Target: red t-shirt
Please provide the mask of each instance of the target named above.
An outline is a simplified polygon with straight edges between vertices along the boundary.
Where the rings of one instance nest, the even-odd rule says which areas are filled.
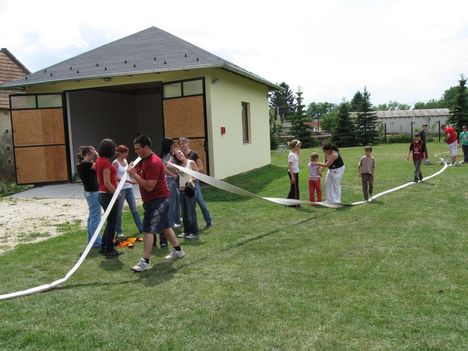
[[[447,143],[450,144],[454,143],[457,139],[457,134],[454,128],[452,127],[446,127],[444,131],[448,138]]]
[[[147,191],[140,186],[140,191],[142,198],[143,202],[147,202],[155,199],[162,198],[168,198],[170,194],[167,184],[166,179],[164,166],[161,160],[156,154],[152,153],[148,158],[142,160],[136,167],[137,172],[143,179],[148,180],[158,180],[153,190],[150,192]]]
[[[112,165],[109,159],[102,157],[98,157],[95,163],[95,168],[99,183],[99,191],[102,192],[110,192],[106,187],[104,183],[104,178],[103,173],[104,169],[110,169],[110,179],[111,183],[115,188],[117,187],[116,178],[116,170]]]

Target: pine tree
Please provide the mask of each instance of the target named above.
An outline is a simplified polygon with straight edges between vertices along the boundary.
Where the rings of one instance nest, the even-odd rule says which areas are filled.
[[[362,93],[358,90],[353,97],[350,103],[349,111],[352,112],[356,112],[360,111],[361,106],[363,102],[363,97]]]
[[[349,104],[346,102],[342,102],[339,106],[338,114],[337,118],[336,125],[332,133],[331,141],[339,147],[354,146],[358,143],[356,143],[355,127],[353,122],[350,116],[349,109]]]
[[[462,126],[468,125],[468,94],[466,84],[466,80],[463,75],[461,75],[453,107],[451,109],[451,116],[448,122],[453,124],[458,131],[462,131]]]
[[[270,96],[270,101],[269,103],[270,107],[275,109],[276,114],[280,116],[282,121],[283,121],[288,117],[294,113],[295,106],[294,105],[294,97],[293,93],[289,87],[289,85],[284,82],[278,85],[284,89],[281,91],[277,91],[273,92]]]
[[[372,106],[370,100],[370,93],[364,87],[364,91],[362,94],[362,100],[360,105],[356,106],[358,114],[355,122],[356,130],[357,142],[362,145],[370,145],[375,144],[378,139],[379,134],[376,129],[377,125],[377,118],[376,113],[372,110]]]
[[[273,150],[277,149],[279,144],[279,134],[281,127],[276,121],[276,113],[275,109],[271,108],[270,108],[269,112],[270,132],[270,149]]]
[[[294,114],[290,118],[292,124],[290,129],[290,133],[295,137],[293,138],[299,139],[302,143],[303,147],[311,147],[317,145],[317,141],[312,135],[312,128],[306,123],[309,119],[305,112],[305,106],[303,103],[302,91],[299,88],[296,94],[296,109]]]

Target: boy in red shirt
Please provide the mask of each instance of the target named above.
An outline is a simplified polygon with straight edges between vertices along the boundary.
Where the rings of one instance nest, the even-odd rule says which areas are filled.
[[[444,140],[448,145],[451,158],[452,164],[456,164],[457,152],[457,134],[455,130],[452,126],[443,124],[441,127],[445,134],[445,138]]]
[[[415,167],[414,178],[415,183],[421,182],[423,180],[423,176],[421,170],[420,170],[422,162],[427,156],[427,152],[426,147],[424,141],[422,141],[420,133],[416,133],[414,139],[411,143],[409,148],[409,152],[407,156],[407,161],[412,153],[413,162]]]

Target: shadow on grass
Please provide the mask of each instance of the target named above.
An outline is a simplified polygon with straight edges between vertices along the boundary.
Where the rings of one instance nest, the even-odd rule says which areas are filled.
[[[124,284],[134,283],[138,281],[137,279],[131,279],[133,280],[128,279],[130,280],[114,281],[116,280],[108,281],[101,281],[103,280],[98,281],[83,283],[67,284],[69,285],[64,286],[60,286],[53,290],[65,290],[79,288],[96,287],[105,286],[126,285]]]
[[[122,270],[123,264],[120,260],[119,257],[115,257],[117,258],[107,259],[107,258],[100,262],[100,264],[99,264],[102,269],[110,272]]]
[[[287,168],[269,165],[245,173],[224,179],[228,183],[239,187],[252,193],[257,194],[269,186],[269,184],[287,175]],[[237,195],[212,187],[203,186],[204,197],[211,202],[241,202],[249,200],[251,197]],[[255,173],[255,177],[251,175]]]
[[[164,263],[159,263],[154,265],[152,269],[144,272],[134,273],[138,279],[134,282],[139,282],[148,287],[153,287],[172,279],[174,275],[177,271],[171,264],[173,262],[168,262]]]
[[[228,246],[217,250],[218,253],[228,252],[230,251],[244,246],[280,233],[283,231],[293,227],[308,223],[317,219],[318,216],[312,216],[312,217],[302,220],[292,224],[285,225],[279,228],[278,227],[274,229],[260,234],[254,235],[250,235],[247,237],[239,239],[234,242]],[[206,255],[193,260],[189,263],[180,265],[179,268],[180,269],[191,266],[206,262],[208,259],[214,257],[211,255]]]

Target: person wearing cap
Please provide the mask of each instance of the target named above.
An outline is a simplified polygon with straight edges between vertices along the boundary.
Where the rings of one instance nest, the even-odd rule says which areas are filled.
[[[453,166],[456,162],[457,154],[457,134],[455,130],[451,125],[447,125],[443,124],[441,127],[445,134],[445,141],[448,145],[452,163]]]
[[[463,162],[464,164],[468,163],[468,135],[467,126],[463,126],[462,129],[463,130],[459,135],[459,143],[461,144],[464,156],[464,160]]]
[[[421,170],[421,166],[422,162],[426,157],[427,152],[425,144],[422,140],[420,133],[415,133],[414,139],[411,143],[409,148],[409,152],[406,158],[408,161],[411,154],[412,155],[413,161],[415,167],[414,176],[414,183],[422,182],[423,176]]]
[[[429,156],[427,149],[426,137],[428,133],[428,126],[427,124],[423,124],[422,127],[421,131],[419,132],[421,136],[421,140],[425,143],[426,147],[426,158],[422,160],[425,165],[429,165],[430,163],[428,158]]]
[[[294,139],[288,143],[289,148],[290,146],[290,151],[288,157],[288,175],[290,179],[290,190],[287,197],[289,199],[295,199],[299,200],[299,158],[301,145],[301,141],[297,140],[298,139]]]

